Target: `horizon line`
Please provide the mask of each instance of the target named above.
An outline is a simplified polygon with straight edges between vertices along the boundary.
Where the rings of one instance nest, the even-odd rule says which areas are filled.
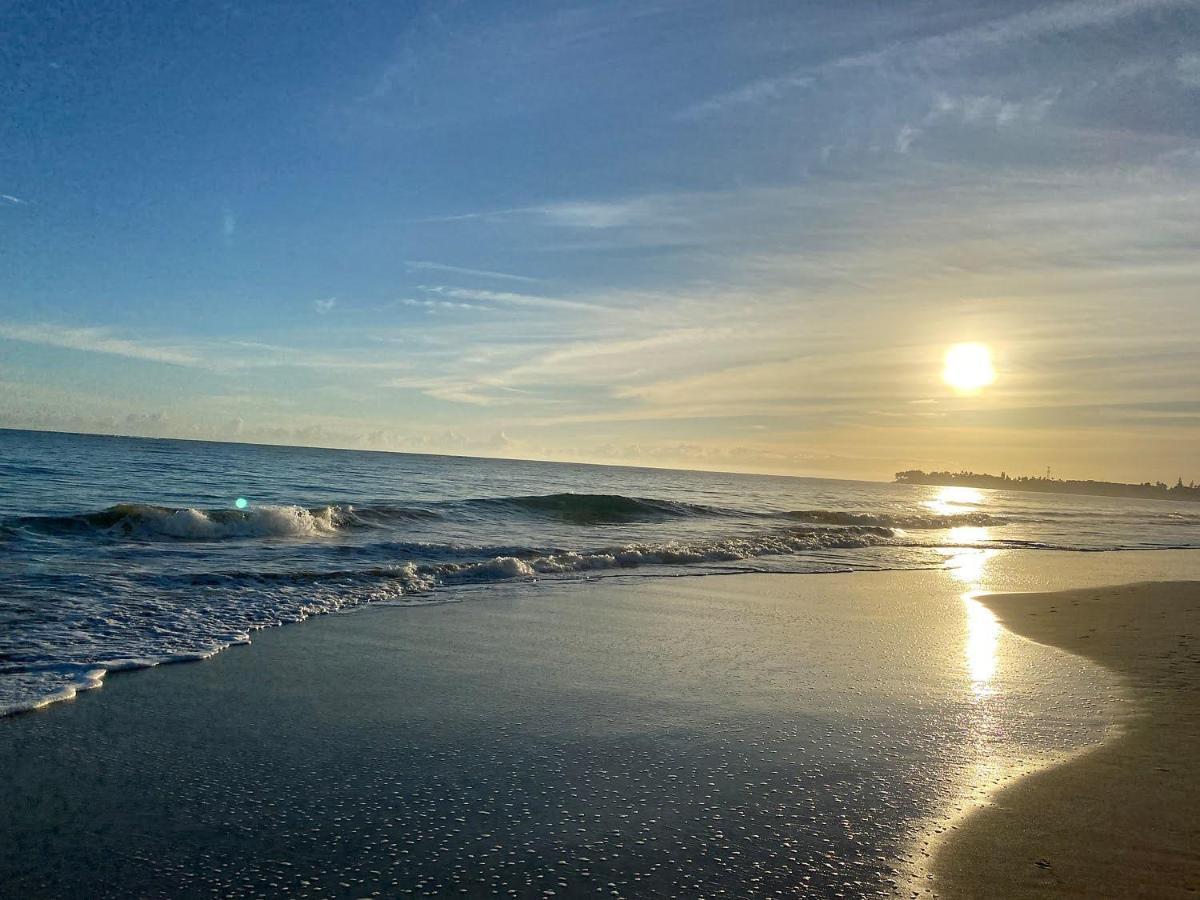
[[[368,453],[438,457],[457,459],[523,462],[544,464],[691,473],[718,474],[758,477],[854,482],[874,484],[895,484],[895,480],[886,480],[774,472],[757,472],[722,469],[693,469],[676,466],[661,466],[625,463],[610,463],[509,456],[484,456],[454,453],[443,453],[414,450],[398,450],[331,446],[316,444],[293,444],[256,441],[189,437],[155,436],[106,432],[68,431],[57,429],[19,427],[0,425],[0,431],[110,438],[124,440],[176,441],[194,443],[211,443],[227,445],[297,449],[316,449],[339,452]]]

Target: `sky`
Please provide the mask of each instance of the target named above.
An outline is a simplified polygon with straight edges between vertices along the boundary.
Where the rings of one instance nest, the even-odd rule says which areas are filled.
[[[950,468],[1139,481],[1200,475],[1200,0],[772,2],[170,2],[7,2],[0,54],[0,427],[10,427],[877,479],[906,468]],[[957,342],[984,342],[992,351],[996,381],[977,393],[957,393],[941,379],[943,353]]]

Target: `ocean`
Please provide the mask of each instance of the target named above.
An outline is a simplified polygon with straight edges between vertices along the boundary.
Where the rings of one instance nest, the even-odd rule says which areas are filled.
[[[570,583],[610,577],[704,575],[750,572],[814,573],[943,567],[962,549],[1106,551],[1200,547],[1200,509],[1190,504],[819,479],[0,430],[0,716],[36,708],[100,685],[107,672],[203,658],[248,640],[255,630],[370,604],[486,603],[493,587],[535,590],[547,581]]]

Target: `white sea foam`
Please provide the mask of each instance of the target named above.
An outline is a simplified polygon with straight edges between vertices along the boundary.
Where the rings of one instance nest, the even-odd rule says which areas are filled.
[[[237,572],[196,578],[155,576],[141,581],[132,573],[90,578],[91,594],[60,596],[57,617],[27,620],[0,636],[0,660],[21,657],[0,678],[0,716],[76,696],[77,691],[98,687],[107,672],[206,658],[231,645],[248,641],[251,631],[371,603],[422,602],[422,598],[441,599],[440,589],[463,585],[656,566],[683,566],[834,547],[860,547],[889,542],[891,532],[880,528],[792,529],[749,537],[697,542],[630,543],[593,550],[522,551],[452,562],[421,562],[410,559],[359,570]],[[159,534],[207,536],[216,528],[249,527],[278,531],[329,527],[331,519],[297,507],[262,509],[242,520],[215,521],[193,509],[138,516],[139,527],[156,527]],[[472,553],[481,548],[459,548],[451,552]]]
[[[129,508],[129,513],[109,526],[109,531],[136,537],[167,537],[179,539],[209,540],[233,537],[295,537],[325,535],[335,532],[349,508],[329,506],[310,510],[299,506],[259,506],[244,510],[229,510],[209,511],[193,508],[173,509],[149,506],[137,506]]]

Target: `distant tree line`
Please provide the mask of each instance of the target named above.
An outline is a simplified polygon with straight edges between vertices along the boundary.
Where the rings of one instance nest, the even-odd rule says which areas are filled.
[[[1005,471],[998,475],[984,474],[965,471],[954,472],[944,471],[927,473],[921,470],[909,470],[896,473],[895,482],[911,484],[962,486],[982,488],[1027,491],[1190,501],[1200,502],[1200,488],[1194,481],[1184,484],[1181,476],[1173,487],[1161,481],[1130,484],[1088,480],[1066,480],[1040,476],[1025,476],[1009,477]]]

